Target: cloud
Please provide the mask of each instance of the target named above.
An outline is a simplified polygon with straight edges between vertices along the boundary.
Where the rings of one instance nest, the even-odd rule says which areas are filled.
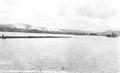
[[[107,26],[113,26],[114,22],[115,23],[119,24],[119,20],[118,20],[120,16],[117,15],[117,13],[116,6],[118,10],[119,8],[119,2],[112,0],[43,0],[45,1],[39,0],[6,0],[4,1],[0,1],[0,9],[1,7],[0,14],[0,23],[26,23],[34,25],[46,26],[50,26],[63,28],[78,29],[87,29],[87,28],[91,30],[95,28],[97,29],[97,28],[101,30],[103,29],[110,28]],[[117,18],[117,22],[116,19],[113,20],[116,16]],[[112,19],[112,22],[111,21]],[[100,27],[102,28],[99,28]]]
[[[63,17],[64,24],[66,24],[66,27],[70,28],[70,27],[74,29],[74,28],[77,29],[83,29],[88,30],[101,31],[105,30],[110,29],[115,25],[115,28],[117,24],[111,23],[110,24],[111,19],[113,21],[114,18],[118,17],[119,12],[118,11],[118,6],[120,6],[115,3],[117,3],[115,0],[115,2],[112,0],[106,0],[102,1],[104,0],[98,1],[100,0],[94,0],[90,1],[86,0],[84,2],[80,0],[80,1],[77,0],[76,2],[72,4],[73,5],[69,7],[69,5],[67,8],[67,6],[61,9],[58,14],[62,19]],[[77,6],[76,4],[77,2]]]
[[[99,6],[99,7],[94,6],[94,8],[88,5],[86,6],[79,7],[76,11],[76,14],[74,15],[78,16],[82,16],[86,17],[91,18],[104,19],[102,20],[106,19],[109,19],[113,17],[113,15],[114,17],[116,13],[115,10],[106,8],[104,7]]]

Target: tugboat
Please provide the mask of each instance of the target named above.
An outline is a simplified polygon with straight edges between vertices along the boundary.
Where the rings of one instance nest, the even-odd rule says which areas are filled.
[[[113,31],[111,34],[107,34],[106,37],[110,37],[115,38],[119,36],[115,33]]]

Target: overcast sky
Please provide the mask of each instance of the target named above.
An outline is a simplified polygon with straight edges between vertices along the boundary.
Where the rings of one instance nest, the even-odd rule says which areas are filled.
[[[48,27],[53,28],[51,27],[60,28],[73,29],[77,29],[81,30],[82,29],[87,30],[91,30],[100,31],[108,29],[115,29],[120,27],[120,1],[118,0],[0,0],[0,23],[13,23],[17,24],[18,23],[27,23],[33,25],[37,25],[44,27]]]

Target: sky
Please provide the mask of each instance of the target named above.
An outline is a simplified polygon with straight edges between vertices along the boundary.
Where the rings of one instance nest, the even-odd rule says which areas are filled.
[[[102,31],[112,29],[116,29],[120,28],[120,1],[118,0],[0,0],[0,24],[5,24],[9,23],[14,24],[20,24],[18,25],[25,23],[30,24],[35,26],[39,26],[49,28],[61,28],[68,29],[83,30],[100,31]]]

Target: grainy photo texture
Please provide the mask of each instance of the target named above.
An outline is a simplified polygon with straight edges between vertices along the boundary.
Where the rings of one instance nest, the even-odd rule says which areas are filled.
[[[119,47],[120,41],[120,1],[118,0],[0,0],[0,73],[120,73],[119,71],[120,49],[120,45]]]

